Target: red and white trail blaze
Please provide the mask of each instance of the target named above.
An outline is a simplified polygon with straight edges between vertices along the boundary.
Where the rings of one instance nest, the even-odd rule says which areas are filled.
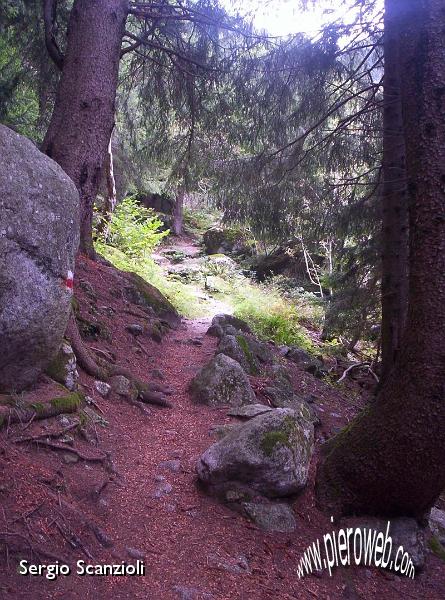
[[[73,279],[74,275],[72,271],[68,271],[66,278],[64,280],[64,285],[68,291],[69,290],[72,294],[73,290]]]

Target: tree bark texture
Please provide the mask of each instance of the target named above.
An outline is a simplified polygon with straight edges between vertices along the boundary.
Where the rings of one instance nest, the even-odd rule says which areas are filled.
[[[384,382],[394,364],[405,325],[408,299],[408,204],[406,174],[406,158],[402,111],[399,59],[399,50],[400,46],[397,13],[389,2],[385,10],[384,31],[384,49],[385,71],[384,81],[383,144],[383,187],[381,195],[382,217],[382,280],[381,285],[382,323],[381,332],[382,366],[381,381]]]
[[[75,0],[70,15],[67,34],[67,47],[55,105],[51,120],[43,145],[43,150],[60,165],[73,180],[80,194],[81,208],[81,233],[80,252],[94,257],[92,234],[93,203],[96,197],[107,152],[107,148],[114,125],[115,102],[121,46],[127,14],[128,0]]]
[[[327,444],[317,475],[317,495],[319,503],[333,514],[354,514],[407,515],[420,517],[428,510],[445,487],[445,345],[443,339],[445,328],[445,46],[443,42],[445,11],[443,0],[386,0],[386,10],[396,11],[402,47],[399,64],[402,87],[402,104],[407,163],[410,230],[410,270],[407,323],[394,366],[376,399],[357,419]]]

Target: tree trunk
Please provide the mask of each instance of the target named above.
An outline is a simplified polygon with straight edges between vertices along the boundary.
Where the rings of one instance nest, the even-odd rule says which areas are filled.
[[[385,9],[384,36],[384,57],[385,61],[383,131],[383,188],[381,196],[382,210],[382,281],[381,285],[382,321],[381,333],[382,353],[382,384],[388,375],[394,363],[400,344],[405,324],[408,298],[408,203],[406,183],[406,169],[405,142],[403,128],[399,58],[399,43],[397,27],[397,16],[390,5]]]
[[[173,233],[178,236],[182,234],[183,226],[183,211],[184,205],[185,191],[183,187],[180,187],[176,195],[176,199],[173,214],[173,223],[172,225]]]
[[[81,210],[80,252],[94,257],[92,234],[93,205],[97,194],[108,145],[114,124],[115,102],[121,46],[127,14],[128,0],[75,0],[71,11],[68,28],[66,54],[63,61],[63,68],[58,88],[56,102],[50,124],[43,145],[43,150],[58,163],[73,180],[80,194]]]
[[[387,11],[398,10],[398,30],[403,33],[403,51],[400,56],[403,118],[406,145],[410,226],[410,270],[407,323],[395,364],[375,401],[348,427],[325,446],[326,450],[317,475],[317,495],[319,502],[333,514],[357,513],[422,516],[445,487],[445,346],[443,340],[445,328],[445,49],[443,42],[445,19],[442,0],[386,0]]]
[[[102,211],[102,217],[97,229],[97,231],[103,235],[106,240],[109,234],[109,226],[112,215],[115,209],[117,200],[116,193],[116,188],[114,174],[114,165],[112,149],[112,137],[111,135],[109,143],[104,165],[104,171],[106,183],[106,194]]]

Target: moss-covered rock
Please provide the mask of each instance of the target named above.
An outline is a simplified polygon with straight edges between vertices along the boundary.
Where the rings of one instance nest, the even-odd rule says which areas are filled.
[[[433,553],[434,554],[443,561],[445,562],[445,547],[439,540],[436,536],[432,536],[429,541],[428,544],[430,549]]]
[[[312,425],[292,409],[277,409],[249,420],[209,448],[200,458],[197,466],[198,476],[210,491],[224,497],[228,490],[242,491],[252,490],[252,495],[259,494],[269,497],[289,496],[298,492],[305,486],[314,445]]]
[[[259,373],[259,365],[255,357],[250,350],[249,346],[241,336],[224,335],[220,340],[217,349],[217,354],[222,354],[228,356],[239,363],[246,373],[254,375]]]
[[[290,533],[296,529],[296,523],[294,514],[289,504],[276,502],[243,502],[242,506],[244,514],[253,522],[257,524],[263,531],[271,532]]]
[[[72,348],[68,342],[64,341],[58,353],[49,366],[45,373],[55,381],[61,384],[69,390],[74,392],[77,388],[77,384],[79,376],[77,369],[77,364],[76,357]]]
[[[173,306],[157,288],[152,285],[135,273],[127,273],[126,278],[128,283],[124,286],[123,293],[126,299],[130,302],[143,308],[153,310],[159,318],[166,322],[171,328],[176,328],[180,322],[180,318],[176,310]]]
[[[240,406],[246,404],[255,403],[256,398],[246,374],[238,362],[223,354],[218,354],[195,376],[190,385],[190,389],[193,399],[197,403],[206,404],[210,406],[218,406],[223,405]]]

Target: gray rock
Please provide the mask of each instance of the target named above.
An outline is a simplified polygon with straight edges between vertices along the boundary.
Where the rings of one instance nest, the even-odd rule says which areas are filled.
[[[153,497],[157,499],[162,498],[162,497],[171,493],[173,489],[172,485],[166,481],[161,481],[155,490],[153,494]]]
[[[270,367],[268,371],[272,378],[272,381],[264,390],[269,398],[272,405],[277,408],[290,408],[298,412],[301,416],[315,425],[320,425],[320,420],[316,411],[313,407],[308,405],[303,398],[295,394],[289,374],[286,368],[278,364]]]
[[[437,538],[442,545],[445,545],[445,511],[441,510],[434,506],[431,510],[429,518],[429,526],[432,532]]]
[[[79,240],[79,197],[73,182],[55,162],[39,151],[31,141],[0,124],[0,334],[1,342],[0,365],[0,391],[19,391],[32,384],[47,367],[60,348],[67,323],[72,296],[72,276],[74,269],[74,262]]]
[[[286,358],[297,364],[306,371],[317,377],[321,377],[324,373],[323,369],[324,363],[320,360],[312,356],[300,348],[296,347],[292,347],[286,354]]]
[[[209,491],[218,494],[226,494],[227,490],[250,490],[268,497],[281,497],[297,493],[306,485],[309,467],[314,445],[314,434],[312,425],[291,409],[277,409],[254,418],[241,425],[212,446],[202,455],[197,464],[198,478],[208,487]]]
[[[241,338],[242,337],[245,341],[250,351],[260,363],[264,364],[269,365],[273,364],[275,360],[274,354],[269,343],[262,342],[257,339],[252,335],[246,334],[242,334]]]
[[[228,356],[239,363],[245,372],[253,375],[259,373],[259,365],[257,360],[250,350],[250,348],[241,336],[224,335],[220,340],[216,352]]]
[[[234,327],[237,331],[241,331],[246,333],[250,333],[251,329],[247,323],[241,319],[232,315],[226,314],[218,314],[213,317],[212,321],[212,325],[220,326],[224,329],[225,325],[230,325]]]
[[[422,569],[424,565],[426,554],[425,530],[419,526],[416,520],[412,518],[401,517],[388,520],[390,521],[389,535],[392,539],[392,545],[391,560],[395,560],[397,552],[400,546],[403,546],[404,552],[407,552],[412,561],[416,571]],[[347,519],[346,522],[348,526],[352,525],[361,529],[365,528],[385,534],[386,533],[388,521],[383,519],[371,517],[361,518]],[[401,560],[400,553],[397,560]]]
[[[130,380],[124,376],[120,375],[116,375],[111,377],[109,381],[112,390],[117,394],[124,397],[128,398],[132,400],[136,400],[138,394],[137,390]]]
[[[129,333],[136,337],[137,336],[142,335],[144,331],[144,327],[138,324],[130,324],[125,327],[125,328]]]
[[[179,473],[182,469],[181,461],[176,459],[172,460],[163,461],[160,463],[160,467],[173,473]]]
[[[232,416],[249,419],[265,413],[269,412],[274,409],[268,406],[261,404],[252,404],[231,409],[227,414],[230,416]]]
[[[79,377],[77,369],[77,363],[75,354],[70,344],[63,339],[62,345],[57,355],[51,362],[49,366],[46,370],[46,374],[54,380],[63,385],[70,391],[76,391]]]
[[[224,334],[224,332],[221,326],[217,325],[211,325],[208,329],[206,333],[208,335],[214,337],[221,338]]]
[[[229,324],[226,324],[222,329],[223,331],[223,335],[229,335],[236,336],[241,333],[240,331],[233,326]]]
[[[242,503],[242,507],[246,516],[260,527],[263,531],[287,533],[293,532],[296,528],[296,523],[294,513],[290,506],[284,503],[259,503],[250,502],[246,503]]]
[[[65,464],[74,464],[78,462],[79,461],[79,457],[75,454],[70,452],[67,452],[62,454],[62,459]]]
[[[190,385],[190,389],[193,399],[197,403],[206,404],[210,406],[227,405],[239,406],[246,404],[255,403],[256,398],[246,374],[238,362],[223,354],[218,354],[195,376]]]
[[[97,381],[94,381],[94,386],[97,392],[104,398],[108,396],[111,390],[111,386],[107,383],[102,381],[95,380]]]
[[[146,554],[141,550],[134,548],[130,547],[126,547],[126,551],[129,557],[134,559],[137,560],[144,560],[146,556]]]

